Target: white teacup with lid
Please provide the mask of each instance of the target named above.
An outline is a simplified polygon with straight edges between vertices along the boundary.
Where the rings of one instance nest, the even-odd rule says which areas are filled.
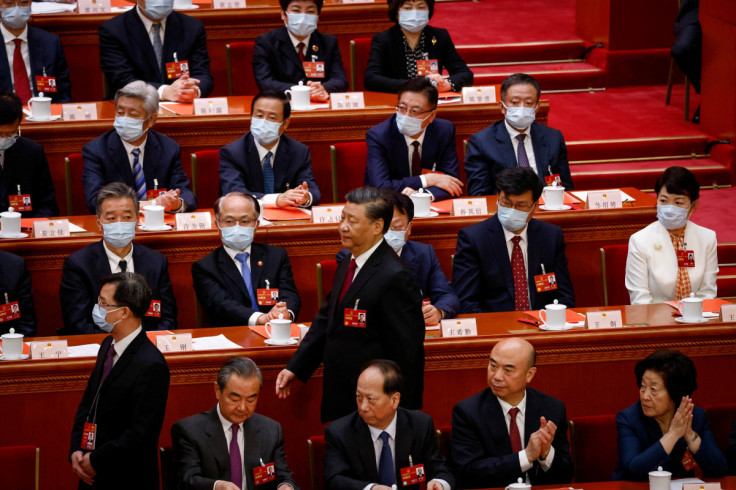
[[[419,191],[410,195],[412,201],[414,206],[414,217],[428,217],[431,213],[431,193],[427,192],[424,192],[424,189],[419,189]]]
[[[564,329],[566,325],[566,305],[557,303],[559,301],[555,299],[553,303],[545,305],[545,309],[539,310],[539,316],[548,329]]]
[[[564,187],[557,185],[557,182],[555,182],[550,186],[544,187],[544,192],[545,208],[550,209],[562,209],[564,206]]]
[[[9,360],[16,359],[21,359],[23,350],[23,334],[15,333],[15,328],[10,328],[8,333],[2,335],[2,344],[3,358]]]
[[[273,319],[266,323],[265,327],[270,339],[271,344],[287,345],[291,339],[291,325],[292,323],[290,319],[284,319],[283,314],[279,314],[279,319]]]
[[[1,228],[0,233],[3,238],[16,238],[21,236],[21,213],[15,212],[13,207],[9,207],[7,211],[0,213],[0,222]]]
[[[517,482],[511,484],[505,487],[505,490],[527,490],[531,488],[531,484],[524,483],[521,477],[519,477],[517,481]]]
[[[690,297],[682,298],[677,304],[678,309],[682,315],[682,319],[687,322],[699,322],[703,321],[703,299],[695,297],[694,293],[691,293]]]
[[[671,478],[672,474],[667,471],[663,471],[663,469],[660,465],[657,470],[649,472],[650,490],[670,490]]]
[[[310,105],[310,94],[311,90],[309,86],[305,85],[300,81],[298,85],[291,86],[285,93],[291,102],[291,106],[293,109],[302,110],[308,109]]]
[[[37,121],[50,120],[51,118],[51,97],[44,97],[43,92],[37,97],[32,97],[28,102],[29,109],[31,110],[32,118]]]
[[[145,227],[148,229],[154,230],[163,228],[165,224],[164,221],[164,206],[156,204],[151,204],[144,206],[143,211],[145,218]]]

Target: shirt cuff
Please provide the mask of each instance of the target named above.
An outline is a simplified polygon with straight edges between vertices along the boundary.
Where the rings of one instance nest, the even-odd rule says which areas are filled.
[[[552,445],[549,452],[547,456],[544,460],[539,460],[540,465],[543,470],[543,471],[547,471],[551,468],[553,461],[555,453],[555,449]]]
[[[422,186],[422,188],[427,188],[427,184],[425,175],[421,175],[419,176]]]
[[[439,483],[440,483],[443,488],[443,490],[452,490],[450,485],[445,480],[436,478],[430,481],[435,481]]]
[[[168,87],[169,86],[165,84],[161,84],[157,90],[159,96],[159,100],[161,101],[164,100],[163,97],[163,93],[166,87]]]
[[[311,206],[313,201],[313,198],[311,192],[308,192],[309,197],[307,202],[306,203],[299,206],[299,207],[303,207],[306,208]]]
[[[527,457],[526,452],[525,450],[518,451],[520,465],[522,473],[527,471],[531,469],[533,465],[534,464],[530,463]]]
[[[257,321],[258,319],[263,313],[256,311],[256,312],[252,314],[249,318],[248,323],[249,326],[253,326],[257,325]]]
[[[278,193],[275,193],[271,194],[266,194],[261,197],[262,205],[265,207],[277,207],[276,202],[277,199],[280,194]]]
[[[180,202],[180,207],[177,209],[169,212],[173,214],[182,213],[186,212],[186,203],[183,199],[179,198],[178,198]]]

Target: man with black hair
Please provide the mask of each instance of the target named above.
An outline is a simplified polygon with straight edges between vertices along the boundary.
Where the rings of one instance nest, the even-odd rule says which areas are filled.
[[[574,307],[574,293],[568,270],[563,233],[560,227],[532,218],[542,191],[542,184],[535,173],[527,168],[514,167],[503,171],[499,176],[496,185],[498,189],[498,213],[488,219],[460,230],[458,236],[453,268],[453,286],[460,299],[462,313],[539,310],[556,300],[568,307]],[[549,274],[555,275],[556,288],[549,285]]]
[[[346,92],[348,85],[336,37],[316,31],[319,14],[324,0],[279,0],[281,8],[281,18],[285,25],[258,36],[255,42],[252,66],[256,82],[261,91],[268,90],[282,92],[301,82],[309,86],[311,100],[317,102],[326,102],[332,92]]]

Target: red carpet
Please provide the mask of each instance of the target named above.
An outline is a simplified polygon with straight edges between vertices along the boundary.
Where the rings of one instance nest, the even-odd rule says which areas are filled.
[[[719,243],[736,243],[736,210],[736,187],[713,190],[701,190],[698,208],[692,216],[692,221],[697,224],[715,230],[717,235],[717,239]]]

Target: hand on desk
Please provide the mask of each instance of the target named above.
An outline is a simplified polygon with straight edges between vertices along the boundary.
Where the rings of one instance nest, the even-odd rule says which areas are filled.
[[[431,81],[436,82],[436,87],[439,93],[445,92],[449,92],[452,90],[452,86],[448,80],[444,78],[441,74],[436,73],[425,76]]]
[[[427,490],[443,490],[442,484],[435,480],[432,480],[428,482],[427,486]]]
[[[454,196],[461,196],[463,184],[459,179],[447,174],[437,173],[426,173],[424,177],[428,187],[438,187],[444,190]]]
[[[214,490],[241,490],[238,486],[231,482],[222,480],[218,480],[215,484]]]
[[[435,325],[439,324],[442,318],[441,312],[435,307],[431,304],[427,304],[422,306],[422,310],[424,317],[424,322],[427,326],[431,325]]]
[[[308,81],[307,84],[310,88],[310,97],[311,101],[318,102],[327,102],[329,99],[329,94],[322,84],[317,81]]]
[[[291,319],[290,313],[287,307],[287,303],[283,301],[280,302],[277,302],[267,314],[263,314],[258,318],[257,323],[262,325],[272,320],[281,318],[280,317],[282,314],[284,319]]]
[[[201,82],[197,79],[188,77],[190,76],[186,73],[170,85],[166,86],[163,91],[163,100],[185,103],[189,103],[199,96],[199,92],[197,85]]]
[[[276,202],[277,207],[283,208],[290,207],[296,207],[307,204],[310,198],[307,182],[303,182],[301,185],[293,189],[288,190],[277,197]]]
[[[180,192],[179,188],[174,190],[169,190],[162,194],[158,196],[154,199],[154,203],[155,203],[164,207],[166,212],[172,212],[176,211],[181,208],[182,204],[182,200],[179,198]]]
[[[73,470],[78,477],[85,483],[91,486],[93,483],[94,476],[96,475],[89,462],[89,453],[84,453],[81,451],[75,451],[71,456],[71,461]]]
[[[277,398],[284,399],[290,395],[290,384],[295,378],[295,374],[287,369],[283,369],[279,374],[276,381],[275,387]]]

